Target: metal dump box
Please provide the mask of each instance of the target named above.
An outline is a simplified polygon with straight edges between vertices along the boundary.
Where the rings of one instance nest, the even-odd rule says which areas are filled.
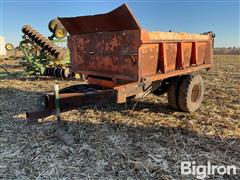
[[[122,103],[133,98],[141,98],[151,93],[158,95],[168,92],[168,102],[172,108],[188,112],[192,112],[196,110],[200,107],[203,97],[204,88],[201,76],[193,72],[205,69],[209,69],[212,65],[212,58],[214,37],[214,33],[210,32],[199,34],[191,34],[179,32],[149,32],[141,27],[130,11],[126,4],[108,13],[99,15],[64,18],[58,18],[69,34],[68,39],[68,46],[70,50],[71,66],[70,68],[72,72],[85,74],[87,78],[88,84],[84,84],[68,87],[59,91],[60,105],[62,111],[66,111],[80,106],[92,104]],[[54,112],[55,105],[54,94],[46,94],[45,107],[41,110],[26,113],[28,118],[38,118],[50,115]]]
[[[204,34],[206,35],[171,32],[149,32],[141,27],[130,11],[126,4],[106,14],[68,18],[58,18],[70,34],[68,38],[68,44],[71,54],[71,70],[74,72],[83,73],[91,77],[100,78],[106,78],[112,80],[116,84],[127,82],[141,81],[143,78],[159,74],[166,73],[195,66],[212,63],[212,34]]]

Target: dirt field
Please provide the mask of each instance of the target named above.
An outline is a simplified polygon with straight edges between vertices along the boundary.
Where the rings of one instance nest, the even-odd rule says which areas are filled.
[[[66,81],[32,77],[25,78],[19,75],[22,71],[22,67],[14,67],[19,61],[2,61],[0,65],[5,65],[6,69],[0,68],[0,140],[1,144],[0,153],[0,178],[9,179],[101,179],[195,179],[195,176],[180,176],[180,161],[196,161],[196,164],[207,164],[208,161],[217,165],[236,165],[240,169],[240,56],[214,56],[215,66],[211,71],[202,73],[206,86],[204,102],[199,111],[191,114],[176,112],[168,107],[166,95],[158,97],[153,95],[139,101],[134,110],[133,107],[136,102],[131,102],[128,106],[111,104],[100,107],[89,107],[81,108],[62,114],[62,119],[68,123],[68,130],[75,136],[75,143],[71,148],[65,145],[54,137],[52,133],[56,130],[55,117],[51,117],[41,120],[41,124],[27,125],[24,112],[39,107],[42,102],[41,94],[52,90],[54,84],[59,84],[61,88],[80,83],[76,81]],[[213,176],[209,179],[240,179],[239,169],[236,176]]]

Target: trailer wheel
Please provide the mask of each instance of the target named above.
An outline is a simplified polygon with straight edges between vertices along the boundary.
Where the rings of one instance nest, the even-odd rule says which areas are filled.
[[[5,48],[7,51],[11,51],[15,48],[14,47],[11,43],[7,43],[5,46]]]
[[[172,79],[170,83],[170,85],[168,89],[168,102],[170,106],[174,109],[179,110],[178,99],[179,82],[182,79],[179,77],[175,77],[177,78]]]
[[[183,78],[179,86],[179,90],[178,99],[179,108],[183,111],[188,112],[193,112],[197,110],[200,106],[202,102],[204,93],[204,84],[203,80],[201,76],[196,74],[197,75],[186,75],[181,78]]]

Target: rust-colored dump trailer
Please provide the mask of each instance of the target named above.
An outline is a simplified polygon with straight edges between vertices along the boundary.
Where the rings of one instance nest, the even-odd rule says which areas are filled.
[[[114,82],[114,86],[123,82],[129,82],[140,81],[148,77],[153,77],[157,78],[160,74],[172,72],[179,73],[174,70],[185,69],[194,66],[199,66],[210,67],[212,62],[212,34],[207,34],[203,35],[171,32],[150,32],[143,30],[126,5],[124,5],[106,14],[100,15],[69,18],[59,18],[61,22],[70,34],[68,38],[68,44],[71,54],[71,68],[73,72],[83,73],[91,77],[100,78],[106,78]]]
[[[63,111],[86,104],[97,104],[103,102],[114,102],[119,103],[126,102],[126,98],[138,98],[143,97],[151,92],[158,95],[167,91],[169,103],[173,108],[191,112],[196,110],[200,106],[203,95],[203,83],[202,78],[198,75],[191,75],[190,73],[205,69],[209,69],[212,65],[212,61],[214,34],[211,32],[200,34],[191,34],[179,32],[149,32],[142,28],[130,11],[127,5],[125,4],[110,12],[105,14],[89,16],[85,16],[66,18],[58,18],[69,34],[68,39],[68,46],[70,50],[71,64],[71,72],[85,74],[89,85],[79,85],[73,92],[70,87],[59,92],[62,97],[61,106]],[[54,107],[54,98],[53,94],[47,94],[46,106],[43,113],[36,112],[28,113],[28,117],[41,117],[41,113],[47,115],[52,114]],[[90,86],[94,90],[94,98],[91,99],[87,98],[85,93]],[[105,93],[104,97],[101,93]],[[105,97],[109,97],[107,101]]]

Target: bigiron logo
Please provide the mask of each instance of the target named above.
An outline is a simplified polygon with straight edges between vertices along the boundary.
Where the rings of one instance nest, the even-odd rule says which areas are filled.
[[[181,163],[181,175],[192,175],[196,177],[198,179],[203,179],[209,176],[210,175],[226,175],[224,174],[231,175],[235,175],[237,174],[237,170],[236,166],[232,165],[226,165],[228,166],[220,165],[213,165],[209,162],[208,161],[207,165],[196,165],[196,163],[195,161],[189,162],[191,161],[184,161],[182,162]]]

